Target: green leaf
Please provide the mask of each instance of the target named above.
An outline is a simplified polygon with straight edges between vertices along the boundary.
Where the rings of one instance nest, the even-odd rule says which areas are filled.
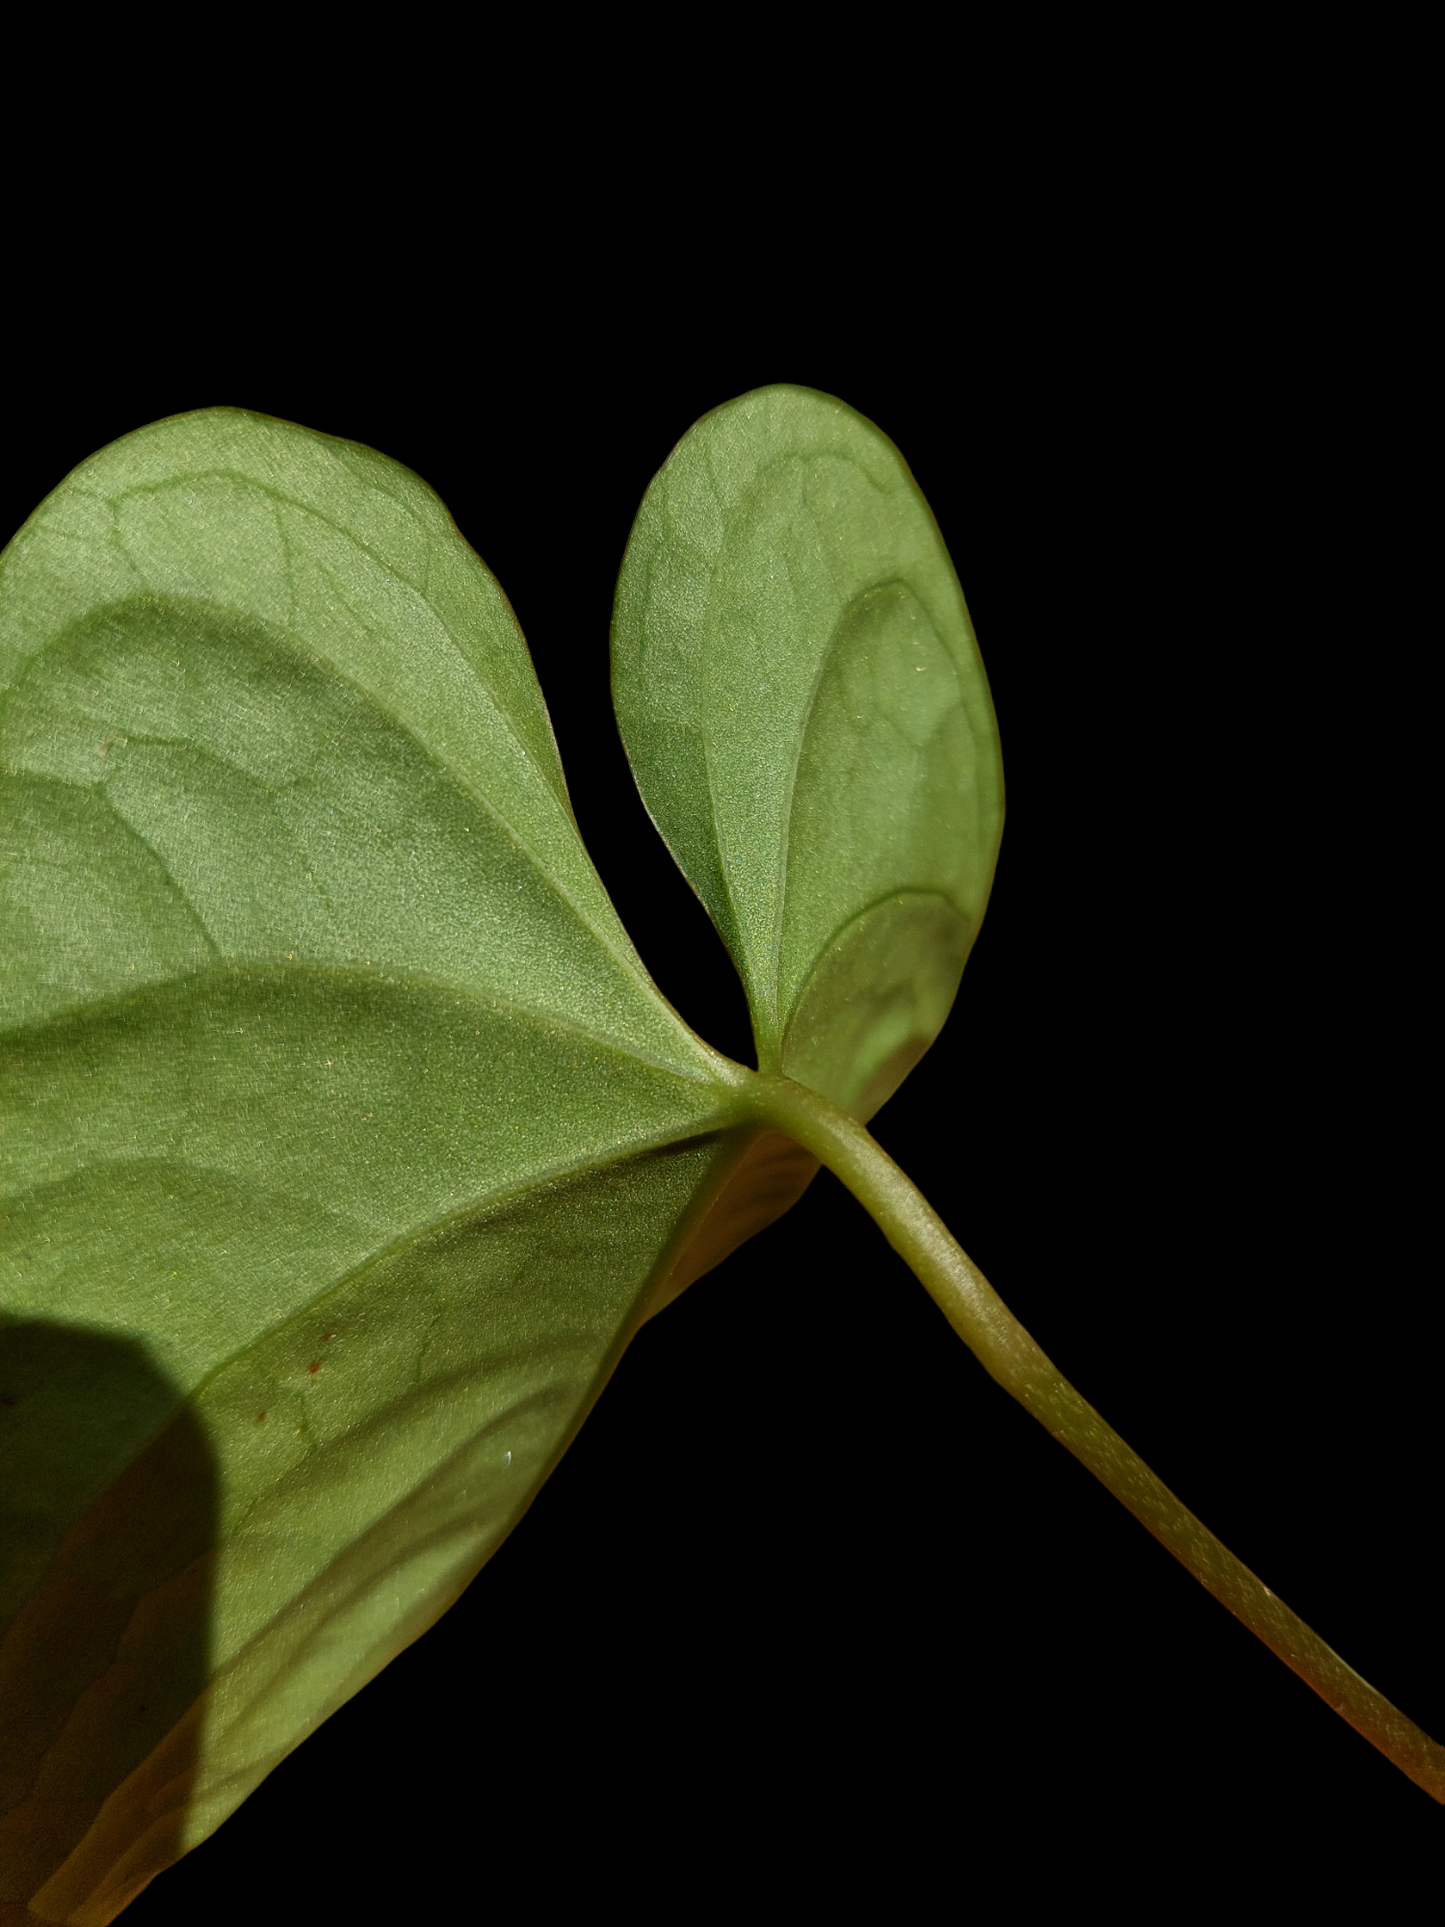
[[[530,1502],[641,1320],[790,1201],[816,1165],[793,1145],[744,1121],[736,1070],[690,1033],[652,986],[581,845],[526,648],[503,596],[424,484],[375,453],[242,412],[210,411],[162,423],[106,448],[51,495],[0,560],[0,1278],[0,1480],[5,1577],[0,1584],[0,1901],[52,1919],[109,1920],[154,1872],[212,1828],[301,1738],[449,1605]]]
[[[963,598],[935,521],[895,447],[841,401],[783,385],[754,392],[708,414],[683,439],[649,489],[633,530],[619,582],[613,628],[614,695],[622,733],[646,806],[729,947],[748,990],[760,1070],[782,1070],[865,1120],[892,1092],[935,1037],[951,1005],[989,893],[1002,825],[1001,765],[992,704]]]
[[[652,985],[581,844],[527,650],[502,593],[418,478],[370,451],[234,410],[163,421],[100,452],[52,494],[0,560],[0,1660],[0,1910],[100,1927],[177,1854],[209,1832],[302,1737],[444,1611],[527,1507],[642,1321],[789,1206],[819,1167],[792,1139],[758,1125],[747,1074],[695,1037]],[[763,1067],[781,1066],[866,1116],[887,1095],[942,1023],[986,900],[1001,816],[993,715],[959,592],[930,516],[891,445],[838,402],[784,388],[718,410],[683,443],[646,499],[618,590],[618,708],[646,799],[732,947],[749,988]]]

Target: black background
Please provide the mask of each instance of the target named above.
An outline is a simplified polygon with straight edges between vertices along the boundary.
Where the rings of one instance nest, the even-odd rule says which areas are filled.
[[[1010,811],[993,901],[948,1029],[874,1127],[1056,1362],[1199,1515],[1359,1669],[1430,1730],[1445,1735],[1434,1559],[1439,1388],[1433,1253],[1426,1252],[1419,730],[1424,643],[1409,589],[1413,533],[1374,376],[1300,292],[1307,268],[1251,255],[1221,285],[1150,243],[1106,257],[1074,226],[969,275],[966,250],[911,283],[805,276],[784,250],[721,285],[681,278],[496,291],[480,248],[472,293],[402,290],[382,317],[334,262],[294,298],[221,323],[206,298],[117,355],[110,332],[36,347],[7,443],[5,532],[92,449],[165,413],[234,402],[371,444],[425,476],[506,588],[530,642],[588,847],[664,992],[711,1042],[746,1057],[744,1004],[720,944],[644,816],[610,716],[606,643],[612,587],[637,500],[678,436],[707,408],[755,385],[789,379],[840,394],[894,437],[932,504],[968,595],[1000,715]],[[1096,1899],[1132,1892],[1163,1851],[1193,1890],[1243,1878],[1266,1905],[1308,1866],[1372,1870],[1383,1907],[1439,1829],[1439,1810],[1290,1675],[984,1376],[842,1188],[824,1173],[796,1209],[644,1330],[533,1510],[456,1608],[287,1761],[219,1832],[133,1906],[135,1925],[273,1917],[277,1894],[295,1894],[296,1918],[465,1918],[521,1860],[544,1892],[573,1881],[662,1898],[683,1919],[725,1892],[798,1907],[887,1880],[895,1918],[1006,1844],[1021,1887],[1053,1869]]]

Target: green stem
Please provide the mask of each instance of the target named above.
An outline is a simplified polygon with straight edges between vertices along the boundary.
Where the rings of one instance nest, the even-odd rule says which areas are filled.
[[[748,1100],[759,1116],[791,1136],[837,1175],[879,1224],[889,1242],[925,1285],[953,1327],[994,1379],[1099,1479],[1203,1585],[1360,1733],[1437,1801],[1445,1803],[1445,1750],[1357,1674],[1200,1523],[1062,1376],[969,1259],[918,1190],[861,1125],[811,1090],[780,1076],[761,1075],[747,1083]]]

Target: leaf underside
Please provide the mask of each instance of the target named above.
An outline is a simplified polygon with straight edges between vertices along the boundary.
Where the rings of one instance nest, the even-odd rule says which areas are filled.
[[[0,559],[0,1523],[0,1916],[101,1923],[228,1813],[281,1758],[453,1602],[538,1491],[640,1323],[795,1200],[817,1165],[794,1144],[747,1122],[736,1071],[693,1035],[654,989],[581,845],[525,644],[499,588],[419,479],[373,452],[236,410],[163,421],[104,450],[61,484]],[[619,709],[644,796],[731,944],[748,987],[763,1055],[867,1114],[938,1029],[981,914],[997,840],[997,761],[986,689],[942,544],[892,446],[838,403],[766,390],[746,487],[748,431],[729,430],[709,580],[701,627],[656,616],[679,463],[730,411],[706,418],[648,494],[623,574],[614,642]],[[718,706],[730,678],[755,730],[784,717],[749,776]],[[767,631],[786,698],[746,685]],[[712,784],[677,812],[700,743]],[[807,589],[778,602],[767,559]],[[762,597],[751,640],[738,641],[746,598]],[[675,710],[646,706],[651,679]]]

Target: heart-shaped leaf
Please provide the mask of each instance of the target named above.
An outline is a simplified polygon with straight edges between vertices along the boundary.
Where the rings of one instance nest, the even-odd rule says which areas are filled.
[[[0,1903],[48,1919],[103,1924],[455,1598],[531,1501],[640,1322],[790,1204],[818,1166],[746,1093],[757,1081],[695,1037],[652,986],[578,838],[541,696],[510,608],[427,487],[376,453],[235,410],[164,421],[103,450],[52,494],[0,560],[0,1489]],[[618,706],[643,794],[731,945],[751,995],[761,1057],[866,1116],[937,1033],[983,910],[1000,826],[998,756],[986,686],[948,557],[897,452],[849,409],[803,390],[771,389],[715,413],[683,443],[645,501],[618,591]]]
[[[1002,825],[1001,761],[989,691],[961,591],[932,515],[896,448],[843,402],[803,388],[780,386],[753,392],[706,415],[682,440],[648,490],[633,530],[619,584],[613,628],[614,695],[621,729],[646,806],[727,943],[748,990],[760,1069],[781,1070],[866,1120],[892,1092],[935,1037],[951,1005],[988,898]]]

